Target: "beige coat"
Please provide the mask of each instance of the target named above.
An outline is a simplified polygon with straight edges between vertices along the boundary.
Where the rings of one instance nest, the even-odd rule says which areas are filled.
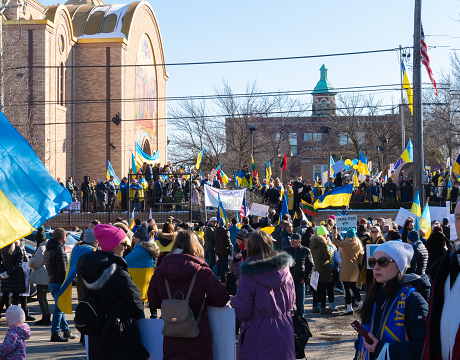
[[[359,264],[361,264],[363,257],[363,252],[359,245],[360,241],[358,237],[352,238],[346,238],[342,241],[337,240],[337,236],[333,236],[332,239],[333,244],[337,246],[342,248],[342,262],[340,268],[340,276],[338,280],[348,282],[356,282],[358,278],[359,272]]]

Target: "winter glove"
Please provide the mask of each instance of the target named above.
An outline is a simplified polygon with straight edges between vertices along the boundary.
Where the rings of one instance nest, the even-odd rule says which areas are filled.
[[[0,277],[3,279],[7,279],[9,276],[6,271],[2,273],[0,273]]]

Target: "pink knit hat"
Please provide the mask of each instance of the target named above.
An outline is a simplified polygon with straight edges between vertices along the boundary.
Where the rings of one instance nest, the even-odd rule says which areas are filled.
[[[330,215],[332,216],[328,217],[335,221],[335,215]]]
[[[126,237],[126,233],[120,228],[109,225],[101,224],[95,226],[93,233],[97,240],[102,251],[111,251],[123,241]]]

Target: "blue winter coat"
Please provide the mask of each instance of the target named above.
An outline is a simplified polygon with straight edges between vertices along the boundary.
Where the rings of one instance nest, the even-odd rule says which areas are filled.
[[[241,264],[237,295],[231,301],[231,306],[235,309],[236,317],[241,320],[241,329],[236,354],[237,360],[275,359],[295,360],[294,333],[291,312],[295,302],[295,286],[289,268],[293,265],[294,261],[291,256],[283,252],[271,258],[254,261],[248,259]]]

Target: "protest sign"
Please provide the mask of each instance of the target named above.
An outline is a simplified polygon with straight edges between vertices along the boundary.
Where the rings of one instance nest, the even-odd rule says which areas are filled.
[[[366,261],[367,269],[371,269],[368,264],[368,261],[370,257],[372,257],[375,251],[378,251],[377,248],[380,245],[378,244],[366,244]]]
[[[442,223],[442,222],[445,217],[450,218],[446,215],[448,214],[448,209],[445,208],[447,207],[431,207],[429,208],[430,212],[431,221],[438,221]]]
[[[222,190],[205,185],[204,187],[205,193],[205,206],[211,206],[217,208],[219,204],[218,200],[218,196],[220,193],[220,198],[223,206],[225,210],[229,210],[240,211],[245,193],[246,189],[236,190]]]
[[[415,219],[417,216],[408,210],[403,208],[400,208],[399,212],[394,222],[398,225],[403,227],[406,220],[408,217],[412,217]]]
[[[268,213],[269,207],[268,205],[259,204],[257,203],[253,203],[250,210],[250,214],[256,216],[266,217]]]
[[[339,233],[346,233],[347,230],[351,228],[355,228],[356,230],[357,224],[357,215],[345,215],[343,216],[336,216],[335,220],[336,222],[336,226]]]
[[[345,165],[342,159],[341,159],[331,166],[335,174],[336,174],[341,171],[345,169]]]
[[[213,359],[224,360],[236,360],[236,350],[234,337],[235,331],[235,310],[227,306],[221,308],[209,306],[208,305],[207,310],[208,319],[212,334],[212,341]]]
[[[457,240],[457,234],[455,224],[455,214],[450,214],[449,220],[450,224],[450,241],[454,241]]]

